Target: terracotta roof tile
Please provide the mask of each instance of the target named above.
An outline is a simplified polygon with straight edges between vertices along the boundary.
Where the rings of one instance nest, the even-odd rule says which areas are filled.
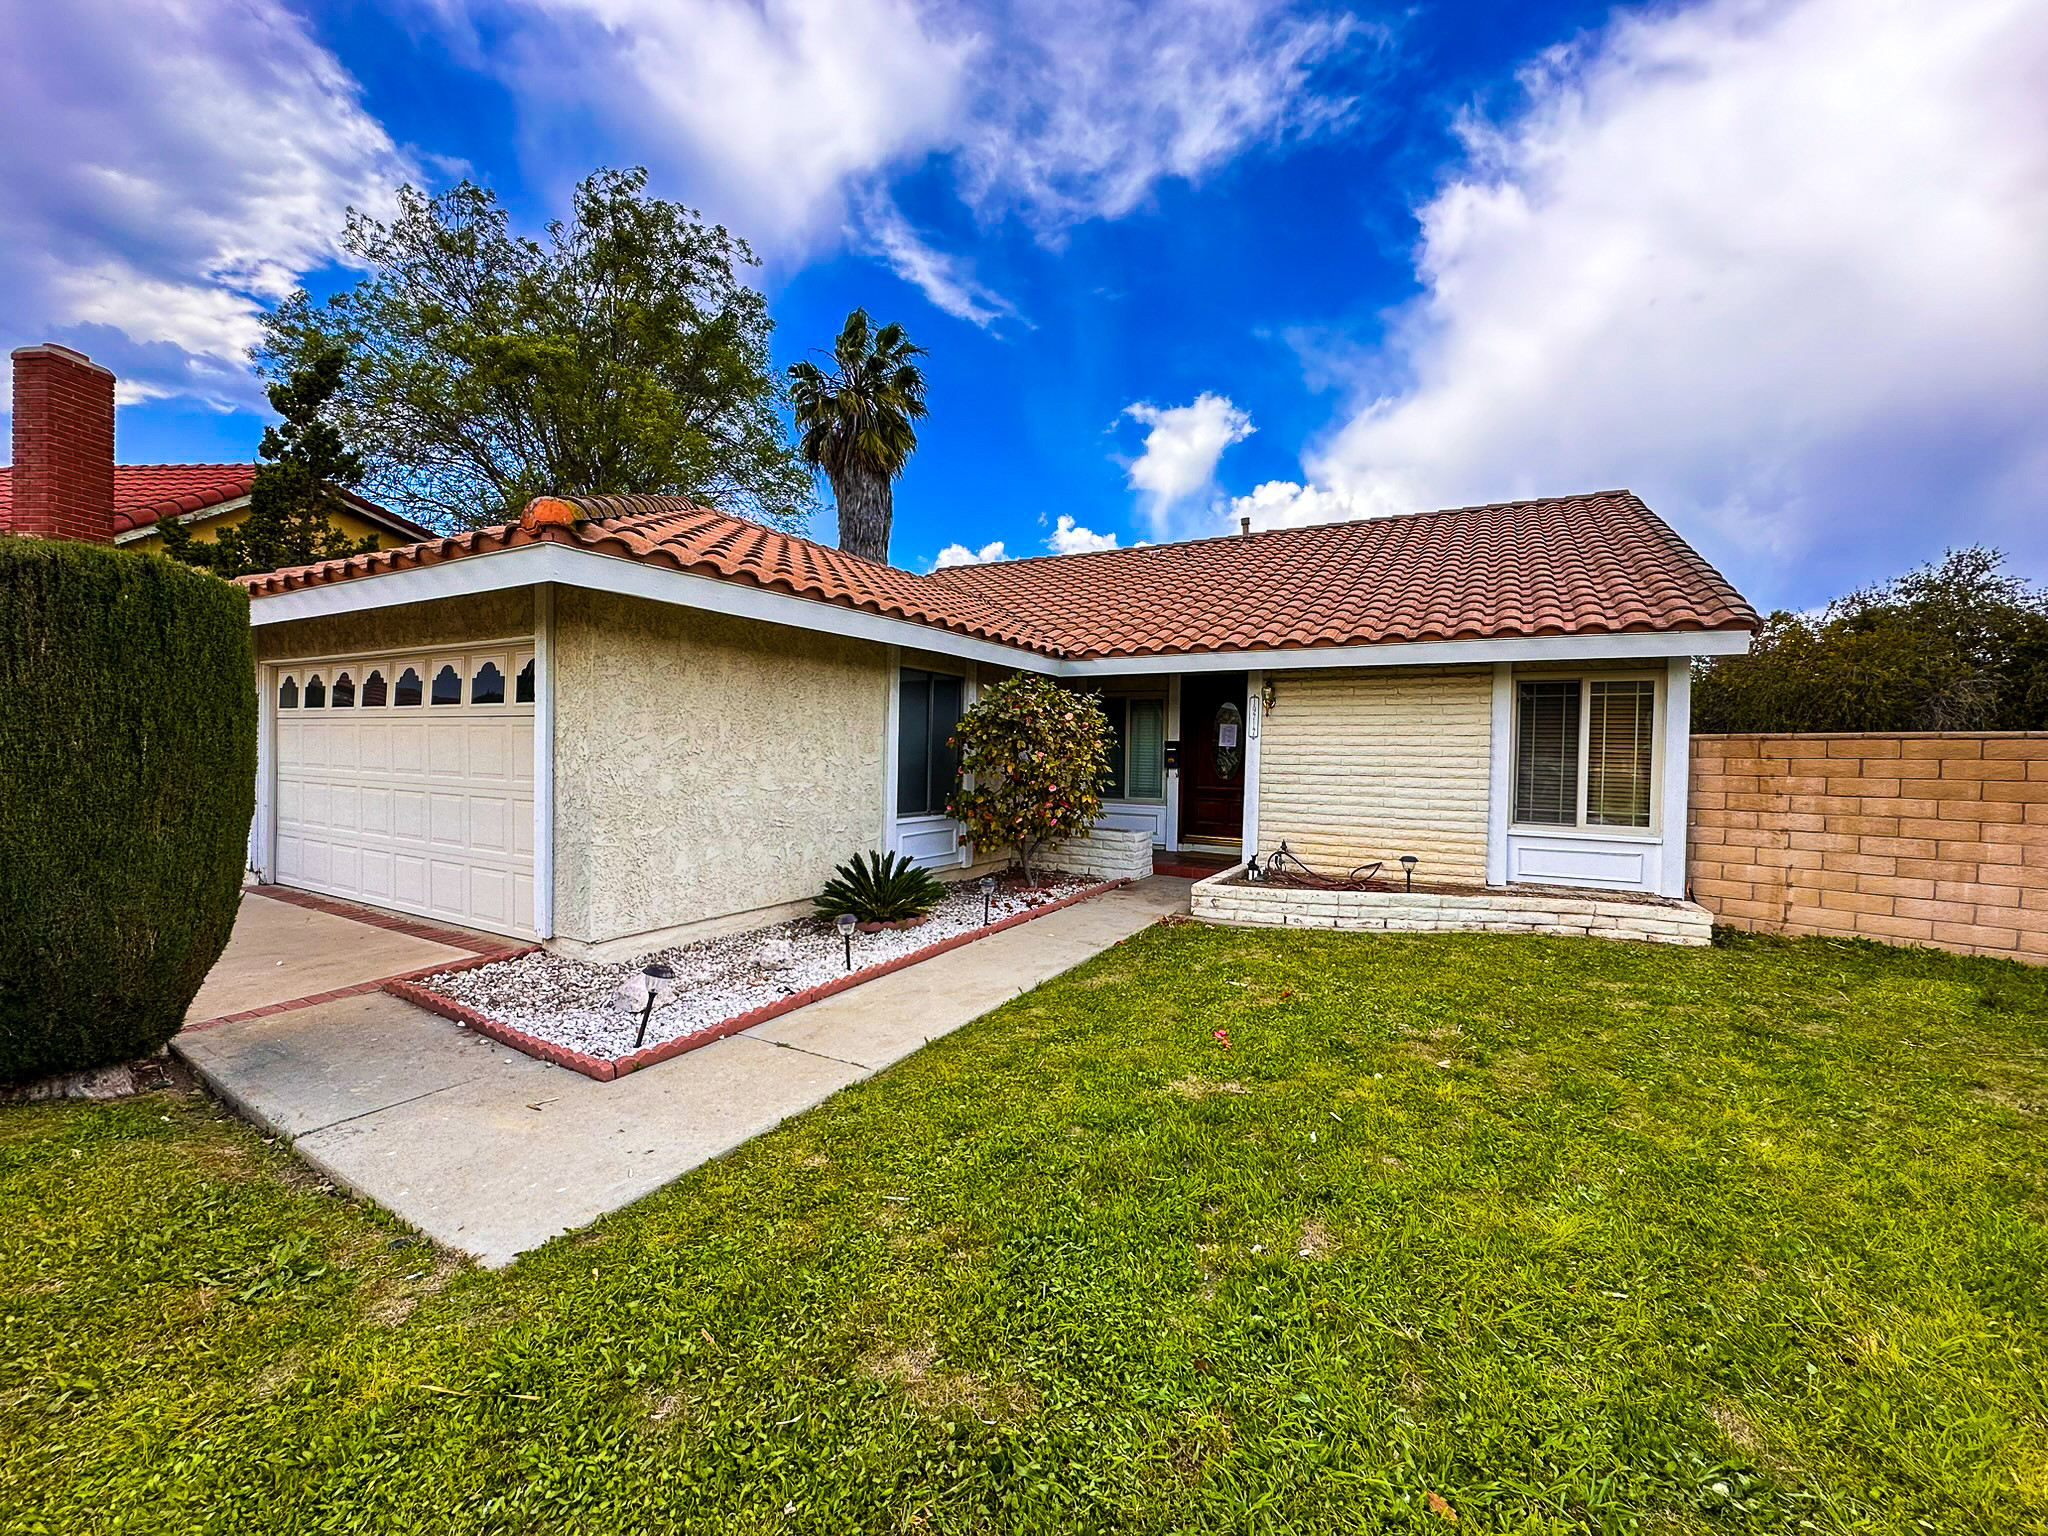
[[[1631,492],[1615,491],[1131,549],[953,568],[925,576],[870,562],[672,497],[543,498],[517,523],[365,556],[242,579],[255,598],[548,540],[1076,659],[1549,635],[1754,629],[1757,615],[1731,586]]]
[[[115,465],[113,530],[116,535],[152,526],[165,515],[184,515],[249,495],[257,466],[251,463],[178,464]],[[358,495],[345,493],[358,508],[390,524],[393,532],[405,532],[417,538],[429,537],[429,531]],[[11,467],[0,466],[0,514],[12,504]]]

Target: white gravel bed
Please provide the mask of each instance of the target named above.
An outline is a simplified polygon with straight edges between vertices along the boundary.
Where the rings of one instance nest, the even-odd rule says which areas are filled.
[[[620,988],[649,964],[666,963],[676,974],[674,999],[654,1009],[641,1050],[708,1030],[730,1018],[846,975],[844,944],[832,925],[810,916],[757,929],[728,933],[613,964],[598,964],[542,951],[516,959],[430,976],[417,984],[541,1040],[602,1059],[614,1060],[634,1053],[640,1010],[620,1005]],[[921,927],[853,935],[853,969],[863,969],[983,928],[983,896],[970,882],[957,887]],[[992,922],[1072,895],[1093,883],[1055,875],[1045,890],[999,891],[993,899]]]

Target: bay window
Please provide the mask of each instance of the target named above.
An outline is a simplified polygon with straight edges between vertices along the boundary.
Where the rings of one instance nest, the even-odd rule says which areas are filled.
[[[1526,826],[1647,830],[1651,826],[1656,686],[1650,679],[1524,679],[1517,684],[1513,821]]]

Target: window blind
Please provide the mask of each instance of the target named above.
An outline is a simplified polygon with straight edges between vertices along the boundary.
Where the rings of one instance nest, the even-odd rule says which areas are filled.
[[[1126,796],[1127,727],[1126,700],[1114,697],[1106,697],[1101,700],[1101,707],[1112,729],[1112,740],[1109,751],[1110,772],[1102,792],[1105,799],[1120,799]]]
[[[1654,684],[1648,681],[1593,681],[1588,688],[1587,820],[1590,825],[1649,827],[1650,819],[1654,700]]]
[[[1518,685],[1518,717],[1514,822],[1543,825],[1576,825],[1577,819],[1580,683],[1576,680],[1563,682],[1524,682]]]
[[[1163,800],[1163,729],[1164,703],[1159,700],[1133,700],[1129,707],[1127,792],[1130,798],[1144,800]]]

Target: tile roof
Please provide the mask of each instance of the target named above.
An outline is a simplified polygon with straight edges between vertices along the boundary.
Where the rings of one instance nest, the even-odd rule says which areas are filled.
[[[257,466],[252,463],[115,465],[113,530],[116,535],[152,526],[165,515],[183,515],[244,497],[251,491]],[[360,496],[344,492],[357,509],[389,526],[392,532],[424,539],[429,531]],[[11,467],[0,466],[0,514],[12,504]]]
[[[1754,629],[1758,616],[1734,588],[1631,492],[1614,491],[1137,548],[954,568],[923,575],[873,563],[672,497],[541,498],[520,522],[354,558],[241,578],[255,598],[542,542],[553,542],[1015,645],[1052,657],[1086,659],[1528,636]]]

